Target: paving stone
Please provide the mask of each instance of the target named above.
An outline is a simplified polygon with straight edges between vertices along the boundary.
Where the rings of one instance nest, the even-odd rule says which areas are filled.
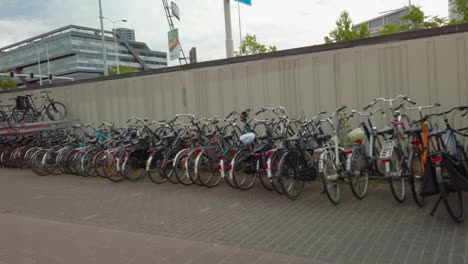
[[[443,263],[468,263],[468,229],[466,223],[457,225],[451,221],[444,208],[440,208],[434,217],[428,215],[435,200],[429,197],[425,208],[418,208],[411,199],[410,192],[407,200],[401,204],[397,203],[392,196],[386,183],[371,181],[368,197],[362,200],[355,199],[347,184],[342,184],[342,200],[338,206],[332,205],[324,194],[320,194],[320,182],[308,184],[302,199],[291,201],[283,196],[264,190],[258,182],[250,191],[235,190],[225,184],[211,189],[201,187],[166,183],[158,186],[147,179],[137,183],[125,182],[115,184],[101,178],[63,175],[40,177],[27,170],[0,169],[0,213],[117,230],[160,236],[212,246],[216,244],[234,249],[234,253],[230,251],[214,252],[207,251],[197,257],[199,261],[250,262],[265,263],[274,259],[266,253],[281,256],[282,263],[307,260],[311,263],[422,263],[434,262]],[[237,250],[246,250],[236,258]],[[194,254],[200,252],[186,249]],[[198,261],[195,257],[189,261]]]

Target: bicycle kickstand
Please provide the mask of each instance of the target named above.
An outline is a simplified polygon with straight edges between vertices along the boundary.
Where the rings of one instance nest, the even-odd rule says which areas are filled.
[[[443,198],[439,197],[438,201],[437,201],[432,210],[430,214],[432,216],[433,216],[440,203],[442,199]]]

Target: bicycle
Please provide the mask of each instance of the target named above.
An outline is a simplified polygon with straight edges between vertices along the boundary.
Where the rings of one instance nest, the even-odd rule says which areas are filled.
[[[367,118],[367,125],[365,122],[359,123],[364,133],[364,139],[355,139],[352,149],[346,152],[347,156],[346,168],[350,185],[352,192],[357,199],[362,199],[367,195],[369,179],[369,175],[382,175],[376,156],[376,153],[380,153],[382,145],[379,138],[376,133],[376,128],[374,124],[373,118],[378,111],[382,114],[386,113],[380,108],[378,108],[373,111],[363,113],[353,109],[348,119],[353,118],[356,114]]]
[[[50,121],[59,121],[64,119],[67,115],[67,110],[64,104],[53,99],[48,95],[52,92],[48,91],[43,91],[39,93],[46,95],[39,98],[33,98],[36,99],[41,99],[41,102],[39,106],[36,106],[31,93],[24,96],[19,96],[15,99],[16,105],[8,116],[7,121],[9,125],[12,129],[16,128],[18,124],[25,122],[36,122],[40,120],[45,121],[46,116]]]
[[[466,111],[464,115],[468,114],[468,106],[454,107],[450,111],[430,115],[425,118],[436,116],[442,116],[446,127],[444,130],[437,130],[430,133],[429,138],[436,138],[436,149],[431,151],[428,157],[421,196],[426,196],[438,194],[439,198],[435,204],[430,214],[433,216],[441,201],[442,201],[446,209],[450,216],[456,223],[460,223],[464,221],[464,209],[463,192],[468,190],[468,160],[467,155],[463,147],[458,141],[455,134],[466,137],[468,136],[464,131],[468,131],[468,127],[458,129],[454,129],[448,120],[447,115],[455,111]],[[446,135],[445,141],[441,136]]]
[[[408,116],[402,115],[399,111],[394,109],[393,103],[401,99],[405,100],[414,105],[417,103],[404,95],[400,95],[392,99],[377,98],[372,101],[368,106],[364,107],[364,111],[373,106],[378,102],[388,103],[388,108],[392,114],[391,127],[385,127],[377,132],[377,135],[384,137],[385,141],[382,147],[379,159],[384,167],[384,177],[388,180],[393,197],[400,203],[404,201],[406,194],[406,181],[405,179],[411,175],[407,170],[406,163],[408,159],[407,151],[403,148],[408,144],[404,144],[404,131],[409,128],[410,121]]]
[[[411,138],[410,144],[410,150],[408,155],[407,170],[409,174],[409,181],[413,199],[418,206],[420,207],[424,206],[424,198],[420,194],[422,186],[422,182],[428,154],[429,154],[430,142],[433,148],[435,148],[435,143],[433,140],[429,140],[429,132],[432,128],[430,126],[429,120],[422,115],[422,110],[427,109],[432,109],[440,106],[440,104],[436,103],[434,105],[430,106],[407,107],[402,104],[397,108],[402,108],[408,111],[418,111],[421,119],[413,122],[411,127],[403,132]],[[419,127],[415,126],[419,123]]]

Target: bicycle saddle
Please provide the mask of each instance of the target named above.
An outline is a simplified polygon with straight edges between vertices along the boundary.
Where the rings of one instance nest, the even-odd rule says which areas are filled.
[[[319,135],[316,137],[317,141],[324,141],[328,140],[332,138],[332,135],[328,134],[321,134],[323,135]]]
[[[422,131],[422,129],[418,127],[413,127],[411,128],[410,128],[404,131],[405,134],[414,134],[421,133]]]
[[[386,127],[382,129],[377,132],[378,135],[388,134],[392,134],[394,131],[393,127]]]

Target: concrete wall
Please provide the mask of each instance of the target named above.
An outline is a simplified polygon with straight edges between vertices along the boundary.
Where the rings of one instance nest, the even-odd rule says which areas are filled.
[[[443,109],[462,104],[468,104],[468,57],[468,32],[422,38],[319,52],[249,61],[237,63],[111,80],[101,80],[92,82],[50,88],[53,92],[53,97],[67,105],[71,117],[80,119],[86,122],[113,121],[122,125],[130,116],[146,116],[152,119],[167,119],[178,113],[196,113],[201,116],[225,115],[233,110],[241,110],[247,107],[256,108],[263,106],[284,105],[292,118],[304,112],[309,116],[321,111],[332,111],[340,105],[348,105],[349,109],[360,109],[376,97],[393,97],[399,94],[406,94],[422,105],[440,102]],[[17,94],[8,93],[0,95],[0,100],[4,100]],[[25,91],[20,93],[34,93],[38,91]]]

